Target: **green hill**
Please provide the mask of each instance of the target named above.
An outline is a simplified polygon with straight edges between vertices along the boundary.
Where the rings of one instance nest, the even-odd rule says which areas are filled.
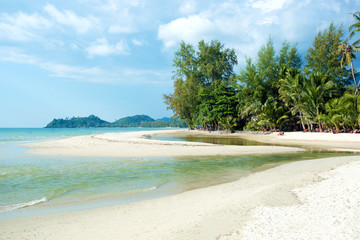
[[[63,119],[55,119],[48,124],[47,124],[46,128],[81,128],[100,127],[108,127],[112,124],[108,122],[103,120],[96,116],[92,115],[88,116],[90,117],[75,117]]]
[[[154,122],[155,120],[152,118],[146,115],[134,115],[136,116],[131,116],[123,118],[120,119],[111,124],[114,126],[112,127],[140,127],[142,123]]]
[[[76,117],[61,119],[56,119],[52,120],[49,124],[47,124],[46,128],[85,128],[108,127],[120,128],[133,127],[160,128],[169,127],[175,127],[186,128],[187,126],[186,122],[182,120],[171,121],[166,118],[162,118],[162,120],[156,120],[146,115],[138,115],[126,117],[119,119],[112,123],[105,121],[94,115],[90,115],[89,117]]]

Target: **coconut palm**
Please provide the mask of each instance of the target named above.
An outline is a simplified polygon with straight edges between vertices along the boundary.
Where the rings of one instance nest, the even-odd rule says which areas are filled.
[[[349,27],[349,33],[350,31],[349,38],[351,38],[356,34],[354,33],[360,32],[360,12],[358,11],[356,11],[353,15],[353,16],[357,22],[356,22]],[[355,46],[356,44],[357,46],[360,41],[360,39],[359,39],[354,42]]]
[[[302,108],[303,102],[302,95],[304,87],[303,84],[303,77],[298,70],[294,69],[289,69],[284,73],[285,77],[279,80],[279,89],[280,99],[284,101],[285,106],[289,107],[293,115],[299,114],[301,126],[305,129],[303,109]]]
[[[326,114],[319,114],[318,119],[326,125],[330,130],[334,130],[339,131],[341,126],[343,126],[344,121],[346,112],[346,110],[343,105],[343,103],[340,98],[334,98],[336,99],[332,99],[325,104]]]
[[[257,123],[260,125],[264,125],[270,127],[271,130],[275,130],[277,126],[281,129],[284,124],[288,121],[288,116],[283,104],[272,97],[269,97],[267,101],[265,103],[262,108],[262,112],[259,115],[259,120],[261,120]]]
[[[319,126],[319,130],[322,131],[322,127],[321,114],[324,114],[325,110],[325,104],[331,97],[334,90],[334,83],[328,79],[329,77],[320,73],[311,74],[309,79],[305,81],[304,91],[302,96],[303,98],[303,102],[302,107],[304,111],[304,114],[313,120]]]
[[[360,127],[360,95],[355,96],[348,93],[346,93],[340,98],[342,109],[343,107],[344,115],[344,119],[343,121],[346,127],[354,129]]]
[[[341,67],[344,67],[346,65],[351,69],[355,90],[355,96],[357,93],[359,88],[360,82],[357,82],[354,71],[353,64],[353,59],[356,59],[355,52],[359,52],[360,50],[360,49],[356,43],[355,42],[352,44],[348,44],[346,40],[339,45],[339,46],[336,52],[334,52],[338,55],[341,55],[341,59],[340,61]]]
[[[231,116],[224,116],[221,120],[220,118],[219,124],[227,131],[232,131],[233,128],[237,126],[236,120],[237,119]]]

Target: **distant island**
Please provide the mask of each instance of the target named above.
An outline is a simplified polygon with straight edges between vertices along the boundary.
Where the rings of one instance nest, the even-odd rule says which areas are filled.
[[[87,117],[76,117],[61,119],[54,119],[44,128],[121,128],[134,127],[155,128],[174,127],[185,128],[188,126],[184,120],[172,120],[169,118],[164,118],[156,120],[146,115],[138,115],[126,117],[119,119],[112,123],[101,119],[95,115],[91,115]]]

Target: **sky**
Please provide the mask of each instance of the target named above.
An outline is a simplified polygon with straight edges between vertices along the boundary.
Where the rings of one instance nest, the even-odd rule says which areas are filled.
[[[232,0],[225,1],[207,0],[133,0],[129,1],[117,0],[30,0],[0,0],[0,127],[43,127],[54,118],[94,115],[111,122],[124,117],[139,114],[146,114],[155,119],[172,116],[172,112],[166,109],[162,95],[171,93],[173,89],[172,72],[175,70],[172,65],[174,54],[179,48],[179,42],[184,41],[195,45],[201,40],[219,40],[227,48],[235,48],[239,64],[234,68],[236,74],[244,67],[245,56],[256,59],[256,53],[271,35],[277,51],[284,40],[297,44],[303,58],[318,31],[325,29],[332,22],[343,25],[346,33],[348,26],[355,22],[351,14],[360,8],[360,1],[346,0]]]

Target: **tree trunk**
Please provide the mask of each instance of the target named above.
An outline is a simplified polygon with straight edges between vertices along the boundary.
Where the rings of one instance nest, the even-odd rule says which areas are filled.
[[[299,112],[300,116],[300,120],[303,130],[305,130],[306,129],[304,124],[303,119],[302,112],[301,111]]]
[[[323,132],[321,122],[319,122],[317,123],[319,128],[319,132]]]
[[[356,81],[356,79],[354,73],[352,60],[351,62],[351,68],[353,80],[354,81],[355,91],[354,95],[357,95],[360,82],[360,80],[358,84]]]

